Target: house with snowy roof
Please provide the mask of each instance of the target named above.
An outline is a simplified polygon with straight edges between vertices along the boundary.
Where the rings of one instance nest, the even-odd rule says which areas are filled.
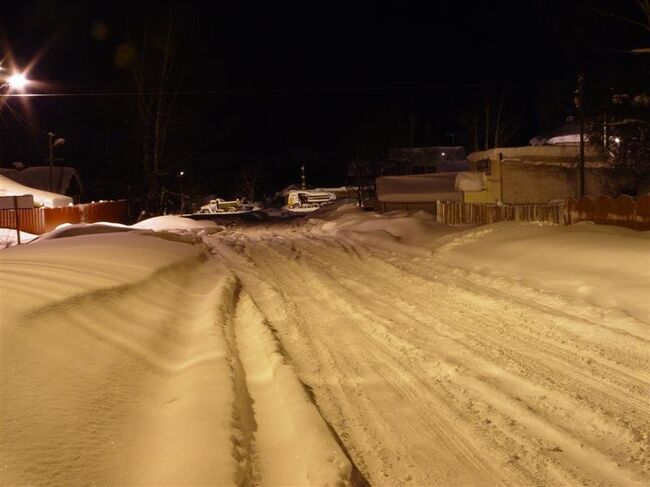
[[[471,171],[457,180],[457,189],[462,192],[464,202],[491,203],[499,202],[509,204],[542,203],[579,195],[579,178],[580,146],[575,144],[535,145],[520,147],[505,147],[470,153],[468,158]],[[587,195],[604,195],[618,192],[627,183],[619,177],[615,176],[602,151],[596,147],[588,145],[585,148],[585,187]]]
[[[14,168],[0,168],[0,175],[30,188],[53,193],[70,196],[75,202],[79,202],[83,187],[78,173],[76,169],[72,167],[65,167],[59,166],[50,168],[49,166],[33,166],[22,169],[21,165],[15,163]]]

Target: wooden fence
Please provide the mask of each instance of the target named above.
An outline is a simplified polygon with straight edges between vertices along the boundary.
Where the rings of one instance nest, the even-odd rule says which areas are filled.
[[[597,197],[584,197],[577,200],[570,198],[559,204],[529,204],[503,205],[480,203],[452,202],[439,201],[436,206],[437,221],[444,224],[455,225],[469,224],[480,225],[504,221],[536,221],[568,225],[577,223],[581,221],[591,221],[598,224],[622,226],[639,230],[650,230],[650,196],[646,195],[636,198],[621,196],[614,199],[605,196]]]
[[[21,230],[28,233],[40,235],[49,231],[64,223],[90,223],[102,221],[120,223],[126,223],[128,215],[128,206],[125,200],[83,204],[65,207],[49,208],[38,208],[22,210],[18,210],[20,219]],[[15,210],[0,210],[0,228],[15,228]]]
[[[650,196],[646,195],[636,198],[625,196],[620,196],[614,199],[603,196],[594,198],[584,197],[577,200],[567,198],[564,216],[566,225],[584,221],[593,221],[593,223],[622,226],[639,230],[650,230]]]
[[[437,221],[444,224],[453,225],[471,224],[480,225],[504,221],[538,221],[558,224],[562,222],[564,204],[532,204],[502,205],[481,203],[453,202],[438,201],[436,207]]]

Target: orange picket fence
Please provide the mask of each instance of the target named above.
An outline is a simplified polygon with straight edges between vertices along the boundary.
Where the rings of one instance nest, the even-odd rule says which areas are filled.
[[[539,221],[557,224],[562,223],[563,204],[530,204],[502,205],[483,203],[478,203],[438,201],[436,207],[437,222],[450,225],[480,225],[494,223],[502,221]]]
[[[622,226],[639,230],[650,230],[650,194],[636,198],[621,196],[613,199],[605,196],[595,197],[584,197],[577,200],[570,198],[566,200],[564,216],[566,224],[572,224],[582,221],[591,221],[598,224],[602,224]]]
[[[39,235],[52,230],[62,223],[90,223],[104,221],[118,223],[126,223],[128,218],[128,206],[126,200],[120,200],[76,205],[66,207],[48,208],[39,208],[18,210],[21,230],[28,233]],[[16,210],[0,210],[0,228],[16,228]]]

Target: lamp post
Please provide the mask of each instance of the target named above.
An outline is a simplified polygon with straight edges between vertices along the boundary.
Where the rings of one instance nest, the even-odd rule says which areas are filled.
[[[178,172],[177,176],[179,180],[179,184],[180,204],[180,210],[181,216],[184,212],[184,204],[183,183],[183,178],[184,174],[185,174],[183,170],[182,170]]]
[[[574,93],[574,102],[578,112],[580,128],[579,163],[579,196],[584,198],[585,194],[585,131],[584,108],[584,85],[585,79],[583,74],[580,74],[577,79],[577,88]]]

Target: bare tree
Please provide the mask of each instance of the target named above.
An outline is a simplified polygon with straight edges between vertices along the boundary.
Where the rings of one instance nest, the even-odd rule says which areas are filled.
[[[137,89],[136,106],[139,123],[139,134],[141,147],[140,158],[146,178],[145,206],[147,210],[154,213],[158,211],[161,191],[161,177],[170,174],[175,168],[169,157],[170,134],[175,116],[178,93],[183,83],[189,63],[187,54],[188,49],[182,50],[187,40],[184,36],[183,27],[176,16],[171,2],[165,19],[145,20],[142,30],[139,35],[140,39],[136,45],[132,67],[132,75]]]
[[[241,170],[240,174],[239,195],[245,200],[249,202],[255,201],[256,196],[262,172],[259,164],[247,165]]]
[[[470,144],[470,150],[477,151],[498,147],[509,142],[517,132],[518,127],[517,118],[506,102],[506,89],[502,88],[498,94],[490,93],[484,94],[477,103],[481,108],[474,108],[466,113],[463,120]]]
[[[646,56],[635,59],[641,68],[639,77],[635,82],[630,79],[622,79],[618,88],[609,93],[608,102],[595,114],[592,133],[590,135],[593,141],[601,144],[607,154],[611,169],[619,176],[618,180],[631,182],[626,189],[630,191],[648,191],[650,184],[650,95],[647,91],[648,55],[650,55],[650,46],[626,50],[633,54]],[[612,10],[607,11],[587,5],[587,9],[636,27],[650,34],[650,0],[634,0],[639,16],[634,18]],[[650,35],[647,39],[650,45]]]

